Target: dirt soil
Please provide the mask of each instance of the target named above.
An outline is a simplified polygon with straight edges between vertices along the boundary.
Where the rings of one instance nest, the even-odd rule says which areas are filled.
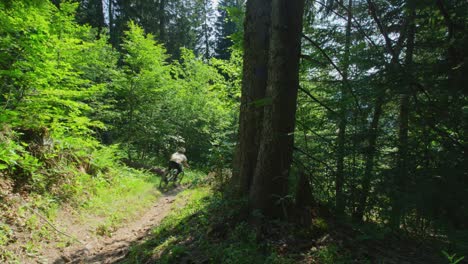
[[[52,263],[56,264],[67,263],[115,263],[124,258],[128,253],[130,244],[137,243],[147,236],[154,226],[157,226],[171,210],[177,194],[183,189],[179,187],[166,193],[150,208],[138,218],[113,232],[111,237],[97,236],[92,228],[85,226],[74,224],[66,219],[61,224],[60,229],[74,237],[81,242],[76,242],[63,249],[52,244],[44,247],[41,258],[32,263]],[[186,204],[178,202],[176,206],[181,207]]]

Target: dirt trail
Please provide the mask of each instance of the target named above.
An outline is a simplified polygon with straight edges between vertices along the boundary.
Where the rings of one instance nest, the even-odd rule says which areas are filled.
[[[126,224],[122,227],[114,232],[111,237],[97,237],[84,227],[77,227],[72,234],[84,244],[77,243],[67,248],[61,249],[51,247],[44,252],[43,257],[46,261],[38,263],[52,263],[56,264],[63,263],[114,263],[124,258],[127,254],[131,244],[143,239],[151,231],[152,227],[157,226],[166,215],[171,211],[172,205],[175,200],[176,196],[183,188],[177,188],[166,193],[145,213],[138,219]],[[178,204],[178,206],[183,206],[183,204]]]

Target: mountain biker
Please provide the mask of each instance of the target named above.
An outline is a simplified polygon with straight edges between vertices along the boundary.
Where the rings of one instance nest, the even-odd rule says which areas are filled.
[[[175,179],[176,181],[178,176],[182,171],[183,173],[183,165],[184,165],[188,168],[190,167],[187,162],[188,161],[186,156],[185,155],[185,148],[179,148],[176,152],[172,154],[169,163],[169,172],[174,169],[177,169],[177,173],[176,174]]]

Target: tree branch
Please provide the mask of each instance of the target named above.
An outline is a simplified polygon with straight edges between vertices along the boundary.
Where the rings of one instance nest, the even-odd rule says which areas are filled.
[[[437,132],[441,137],[449,139],[452,143],[458,147],[463,150],[466,148],[462,142],[461,142],[457,139],[453,137],[447,132],[439,128],[438,128],[436,123],[432,121],[435,118],[425,118],[422,112],[419,101],[417,98],[417,90],[416,92],[413,88],[413,97],[417,114],[436,132]],[[415,82],[411,85],[418,87],[429,100],[431,106],[435,107],[437,110],[441,111],[441,109],[436,107],[430,96],[427,92],[422,84]]]
[[[343,79],[343,74],[339,68],[333,61],[329,55],[320,47],[320,45],[307,36],[303,33],[302,32],[302,37],[308,41],[315,47],[316,47],[320,52],[327,60],[339,74]]]
[[[333,149],[334,147],[334,142],[317,133],[311,129],[302,122],[298,120],[296,122],[304,128],[304,130],[306,130],[310,132],[328,144],[330,144]]]
[[[378,16],[377,12],[377,8],[375,4],[370,0],[367,0],[368,5],[371,16],[372,16],[385,40],[385,44],[388,52],[391,54],[393,63],[394,62],[398,62],[398,58],[396,53],[392,46],[391,41],[386,30],[383,25]]]
[[[352,19],[355,24],[353,27],[357,28],[364,37],[365,38],[366,38],[371,45],[377,48],[378,46],[367,34],[364,30],[362,25],[353,17]],[[346,17],[333,10],[330,11],[341,18],[346,20]],[[347,7],[343,5],[344,4],[339,1],[337,1],[338,5],[344,9],[347,13]],[[318,1],[314,1],[317,3],[325,7],[326,5],[323,3]]]
[[[436,4],[443,17],[447,27],[448,33],[448,39],[451,39],[453,35],[454,24],[451,19],[450,16],[445,7],[443,1],[439,0],[436,0]]]
[[[321,52],[321,53],[330,63],[343,79],[345,83],[345,87],[347,88],[354,99],[358,111],[362,113],[362,110],[359,104],[359,100],[358,99],[347,80],[342,72],[339,68],[328,55],[317,43],[303,33],[302,32],[302,37],[308,41]]]
[[[328,66],[324,63],[320,61],[315,59],[310,55],[304,54],[300,54],[300,58],[305,59],[311,62],[319,64],[321,67],[325,67]]]
[[[295,150],[303,154],[313,160],[321,164],[322,164],[328,169],[334,173],[335,173],[335,170],[331,167],[325,162],[321,160],[314,157],[308,153],[301,149],[295,146],[294,145],[294,150]]]
[[[299,90],[303,92],[307,95],[314,101],[320,105],[325,108],[329,111],[334,114],[337,114],[336,111],[335,111],[323,103],[315,97],[308,91],[300,86],[299,85]]]

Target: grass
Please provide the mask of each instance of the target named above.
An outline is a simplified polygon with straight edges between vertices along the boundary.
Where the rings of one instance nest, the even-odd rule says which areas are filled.
[[[128,255],[122,263],[160,263],[164,264],[175,263],[276,263],[280,264],[299,263],[335,264],[358,263],[408,263],[443,263],[435,245],[419,244],[415,241],[376,235],[375,230],[363,231],[348,225],[341,225],[326,217],[318,215],[313,218],[309,227],[278,221],[263,221],[259,229],[246,221],[245,201],[229,199],[203,185],[186,190],[179,194],[172,212],[152,232],[143,243],[133,245]]]
[[[156,201],[161,194],[157,189],[160,179],[154,176],[129,169],[120,169],[122,170],[110,172],[116,175],[109,178],[103,177],[94,180],[95,182],[93,193],[87,201],[83,203],[78,211],[82,220],[87,222],[96,229],[96,234],[101,235],[111,236],[112,232],[122,224],[133,219],[142,211]]]
[[[184,174],[179,175],[179,180],[182,176],[182,179],[179,184],[190,187],[191,186],[195,186],[200,184],[203,183],[206,177],[206,173],[202,171],[193,169],[185,169],[183,173]],[[162,189],[163,190],[168,190],[174,187],[176,185],[172,182],[169,182],[167,186]]]
[[[78,173],[68,185],[68,194],[72,194],[67,202],[50,194],[39,194],[31,193],[26,200],[18,200],[15,207],[13,202],[8,209],[12,212],[1,212],[7,214],[11,214],[14,221],[9,223],[0,216],[0,262],[13,263],[20,263],[28,257],[37,259],[44,242],[56,242],[57,246],[65,247],[73,242],[69,238],[58,235],[41,217],[48,219],[48,221],[57,223],[64,219],[57,219],[60,210],[65,205],[73,210],[81,223],[94,229],[96,235],[111,236],[114,230],[125,223],[132,220],[152,204],[161,196],[161,192],[156,188],[159,184],[159,178],[153,175],[124,167],[113,166],[104,172],[93,176],[85,173]],[[22,242],[16,238],[19,231],[29,238]],[[22,256],[16,256],[19,249]]]
[[[186,190],[179,194],[174,206],[172,213],[163,220],[160,225],[153,230],[151,236],[142,244],[132,247],[129,254],[123,263],[241,263],[297,263],[292,259],[280,255],[267,243],[259,242],[255,231],[248,223],[235,221],[239,215],[239,211],[244,201],[236,200],[222,200],[219,193],[215,193],[209,187],[198,187]],[[183,208],[180,204],[186,204]]]
[[[245,200],[228,199],[215,189],[205,185],[209,181],[203,172],[187,169],[182,182],[186,189],[177,195],[171,212],[151,233],[142,244],[133,245],[123,263],[274,263],[280,264],[299,263],[395,263],[410,256],[418,259],[422,256],[412,256],[404,248],[406,244],[409,249],[415,245],[400,240],[390,239],[373,228],[353,228],[345,226],[338,226],[328,219],[315,216],[309,227],[302,227],[289,223],[274,221],[262,223],[261,231],[245,221]],[[76,203],[76,211],[86,225],[94,228],[96,235],[111,236],[115,229],[134,218],[157,200],[161,193],[157,188],[160,178],[149,174],[126,168],[113,168],[104,173],[93,176],[85,174],[77,176],[73,185]],[[31,233],[31,239],[23,245],[24,253],[37,259],[40,245],[44,241],[56,239],[53,232],[23,206],[19,212],[23,215],[24,225]],[[39,210],[50,218],[56,217],[59,203],[48,196],[33,196],[28,205]],[[0,222],[0,261],[21,263],[13,253],[2,248],[12,240],[12,228]],[[457,260],[461,257],[448,250],[447,259]],[[70,240],[58,241],[57,246],[64,247],[69,246]],[[429,254],[431,249],[423,247],[424,252]],[[437,263],[425,257],[427,263]],[[171,184],[166,189],[174,188]]]
[[[13,252],[7,249],[6,246],[12,238],[13,236],[13,231],[10,226],[5,223],[1,222],[0,223],[0,261],[7,261],[7,260],[12,262],[16,260]]]
[[[155,202],[161,195],[161,190],[156,189],[159,185],[161,178],[155,175],[124,167],[117,169],[110,169],[106,174],[102,174],[95,177],[85,174],[79,176],[75,185],[80,191],[81,195],[77,199],[82,201],[76,211],[78,214],[81,222],[94,228],[96,234],[102,236],[112,236],[113,231],[124,224],[134,219],[143,211]],[[182,181],[182,185],[192,185],[200,183],[205,175],[203,172],[195,170],[187,170]],[[170,185],[166,188],[171,188],[174,186]]]
[[[36,257],[41,247],[41,243],[45,241],[50,241],[53,237],[53,233],[49,227],[43,223],[40,217],[52,218],[57,208],[56,202],[46,196],[43,196],[35,194],[30,196],[27,202],[21,197],[15,207],[9,208],[0,214],[0,262],[11,263],[23,263],[17,253],[20,249],[27,257]],[[16,242],[16,246],[10,247],[18,238],[17,236],[20,232],[27,235],[27,237],[19,240],[25,242],[20,245]],[[42,210],[39,217],[38,210]]]

